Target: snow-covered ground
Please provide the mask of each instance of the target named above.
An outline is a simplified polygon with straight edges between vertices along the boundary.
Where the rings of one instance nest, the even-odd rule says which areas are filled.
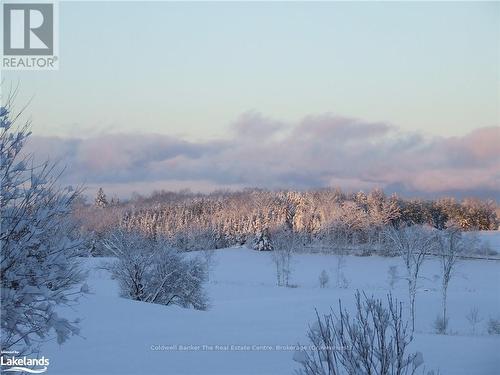
[[[215,266],[207,286],[212,305],[208,311],[198,311],[171,306],[162,306],[127,300],[119,297],[116,282],[111,280],[108,272],[98,267],[103,259],[86,259],[82,261],[90,271],[88,282],[92,292],[82,298],[79,305],[65,313],[82,318],[81,337],[75,337],[61,346],[54,342],[45,343],[41,354],[50,359],[49,374],[73,375],[80,374],[106,375],[113,374],[291,374],[299,365],[292,360],[293,350],[276,350],[275,345],[307,344],[306,335],[307,327],[315,318],[315,307],[321,313],[336,305],[340,297],[345,305],[352,305],[356,288],[378,296],[385,296],[389,288],[387,269],[392,265],[397,265],[401,275],[403,270],[398,258],[364,257],[347,257],[344,271],[350,286],[346,289],[335,288],[336,257],[329,255],[299,255],[294,257],[291,281],[298,287],[284,288],[275,286],[274,266],[269,253],[240,248],[217,250]],[[437,335],[433,333],[432,324],[440,309],[439,264],[434,258],[425,264],[417,298],[417,312],[416,337],[411,349],[423,352],[426,369],[440,370],[442,375],[498,374],[500,370],[500,336],[487,335],[486,324],[489,317],[500,317],[500,260],[465,260],[460,263],[450,285],[448,300],[452,335]],[[478,331],[474,336],[465,315],[475,306],[483,320],[478,326]],[[406,281],[402,280],[395,284],[393,294],[403,301],[407,300]],[[324,268],[330,275],[330,287],[321,289],[317,277]],[[174,349],[174,345],[195,345],[189,350]],[[248,346],[243,348],[230,345]]]

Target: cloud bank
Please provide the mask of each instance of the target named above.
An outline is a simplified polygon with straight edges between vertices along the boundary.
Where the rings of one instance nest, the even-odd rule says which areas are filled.
[[[152,190],[189,188],[203,191],[219,188],[257,187],[298,189],[335,186],[350,190],[368,189],[378,187],[408,195],[475,195],[500,200],[500,126],[479,128],[464,136],[427,138],[417,133],[404,133],[389,124],[364,121],[330,114],[306,117],[297,124],[288,124],[271,119],[251,111],[243,115],[231,126],[225,139],[195,142],[159,134],[107,134],[85,138],[65,138],[32,136],[27,148],[39,158],[49,157],[66,166],[64,182],[72,184],[85,184],[91,187],[108,185],[116,195],[124,196],[136,191],[145,193]]]

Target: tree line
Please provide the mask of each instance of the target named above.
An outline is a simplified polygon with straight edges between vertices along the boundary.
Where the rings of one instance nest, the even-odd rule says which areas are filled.
[[[375,189],[370,192],[347,193],[339,189],[322,189],[303,191],[272,191],[257,189],[247,189],[235,192],[221,191],[205,194],[197,194],[186,191],[176,192],[157,192],[147,197],[137,195],[128,201],[122,202],[115,200],[109,202],[101,188],[93,205],[80,202],[75,209],[75,214],[91,243],[91,251],[96,254],[106,250],[100,244],[110,231],[115,228],[141,232],[152,238],[166,237],[173,247],[187,251],[247,244],[258,250],[273,250],[273,238],[278,239],[282,232],[294,233],[300,246],[307,247],[363,248],[368,251],[381,249],[383,244],[383,232],[388,226],[415,225],[427,225],[440,230],[453,226],[465,231],[497,229],[499,224],[495,202],[491,200],[442,198],[433,200],[405,199],[394,194],[389,196],[380,189]]]

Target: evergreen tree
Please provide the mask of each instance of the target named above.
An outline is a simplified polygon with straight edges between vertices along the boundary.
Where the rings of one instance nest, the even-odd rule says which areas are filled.
[[[102,188],[103,187],[99,188],[95,201],[95,206],[100,208],[104,208],[108,206],[108,202],[105,194]]]
[[[255,250],[264,251],[269,251],[273,250],[273,246],[270,238],[269,231],[266,227],[264,229],[258,232],[254,238],[253,247]]]

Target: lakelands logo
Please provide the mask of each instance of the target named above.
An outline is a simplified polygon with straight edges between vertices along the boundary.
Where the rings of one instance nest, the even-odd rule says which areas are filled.
[[[2,351],[2,354],[0,358],[1,372],[16,372],[38,374],[46,372],[50,363],[49,364],[49,359],[43,356],[39,358],[30,358],[26,356],[16,357],[17,352],[10,352]]]
[[[58,69],[57,42],[57,10],[56,3],[41,2],[39,3],[27,3],[17,2],[15,3],[4,3],[2,8],[3,14],[3,47],[2,68],[7,69],[39,70],[46,69]]]

